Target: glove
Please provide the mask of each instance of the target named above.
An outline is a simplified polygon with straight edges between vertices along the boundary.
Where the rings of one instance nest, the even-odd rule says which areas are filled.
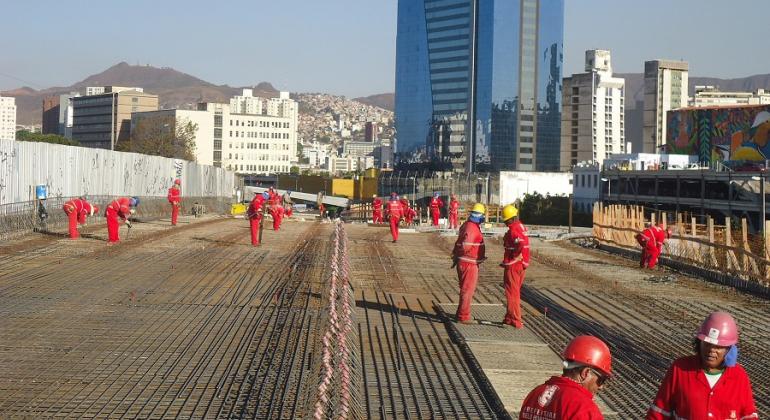
[[[726,355],[725,354],[724,365],[727,367],[734,367],[737,363],[738,354],[738,350],[737,345],[732,345]]]
[[[130,220],[126,220],[126,222],[125,222],[128,228],[130,229],[132,228],[132,224],[131,224]]]

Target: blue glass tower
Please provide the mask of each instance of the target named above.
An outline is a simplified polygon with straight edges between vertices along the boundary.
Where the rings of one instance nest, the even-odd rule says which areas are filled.
[[[425,150],[428,157],[458,171],[501,170],[559,170],[559,158],[564,0],[399,0],[396,71],[396,127],[401,151]]]

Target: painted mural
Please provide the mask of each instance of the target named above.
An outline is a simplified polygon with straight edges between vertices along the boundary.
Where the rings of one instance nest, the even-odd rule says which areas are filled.
[[[750,161],[764,161],[770,158],[770,105],[754,106],[710,108],[690,108],[668,112],[667,130],[668,153],[698,155],[701,162]]]

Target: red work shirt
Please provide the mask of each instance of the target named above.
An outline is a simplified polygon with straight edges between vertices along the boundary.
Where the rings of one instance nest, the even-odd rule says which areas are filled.
[[[431,210],[435,212],[439,210],[440,208],[444,206],[444,205],[443,201],[439,198],[436,197],[432,198],[430,203],[429,206]]]
[[[450,203],[449,208],[450,214],[454,214],[455,215],[459,214],[459,209],[460,205],[459,201],[455,200],[451,200]]]
[[[262,215],[262,209],[265,199],[261,195],[257,195],[251,202],[249,206],[247,211],[247,215],[249,219],[259,219]]]
[[[381,212],[382,210],[382,206],[383,204],[381,199],[377,198],[376,197],[373,201],[373,208],[375,212]]]
[[[504,237],[504,256],[503,265],[508,266],[520,263],[524,268],[528,267],[530,260],[530,248],[528,236],[526,234],[527,228],[518,220],[507,227],[509,228]]]
[[[401,219],[404,215],[404,209],[400,201],[396,200],[390,200],[387,204],[387,210],[390,218],[396,218]]]
[[[130,199],[125,197],[121,197],[112,201],[106,208],[111,209],[116,212],[118,216],[124,220],[130,215]]]
[[[654,226],[653,228],[652,226],[653,233],[655,237],[656,245],[659,249],[662,249],[662,247],[667,238],[667,232],[662,227],[658,226]]]
[[[523,403],[520,413],[519,420],[591,420],[604,419],[593,399],[592,393],[571,379],[563,377],[551,377],[547,382],[537,387],[528,394]]]
[[[648,246],[653,245],[657,246],[657,241],[655,231],[655,227],[651,226],[642,231],[642,236],[645,241],[645,244]]]
[[[694,355],[677,359],[669,369],[647,414],[646,419],[651,420],[678,418],[690,420],[752,419],[758,417],[753,397],[751,384],[748,376],[740,364],[726,368],[712,389],[700,364],[699,356]]]
[[[471,221],[465,221],[460,227],[457,239],[453,251],[453,256],[463,262],[478,263],[482,261],[485,257],[485,246],[482,234],[479,225]]]
[[[169,203],[174,204],[178,204],[181,202],[180,189],[172,187],[170,187],[168,192],[168,196],[167,196]]]
[[[85,223],[86,216],[92,216],[94,209],[93,205],[85,200],[78,198],[67,201],[64,203],[63,208],[66,214],[70,214],[74,212],[77,216],[77,221],[81,224]]]

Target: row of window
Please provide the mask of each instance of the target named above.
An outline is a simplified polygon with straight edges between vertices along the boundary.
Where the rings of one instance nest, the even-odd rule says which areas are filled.
[[[228,159],[233,160],[248,160],[255,161],[253,160],[266,161],[290,161],[290,155],[281,155],[257,154],[250,154],[228,153]]]
[[[258,127],[261,128],[290,128],[290,122],[265,121],[252,121],[254,120],[247,121],[243,121],[230,119],[230,126]]]
[[[245,149],[268,150],[282,150],[287,151],[291,149],[289,144],[262,143],[247,143],[241,142],[239,143],[228,143],[228,149]]]
[[[230,131],[230,137],[241,138],[252,138],[275,139],[290,139],[290,133],[261,132],[253,132],[235,131],[233,136],[233,131]]]
[[[254,172],[272,172],[289,173],[289,166],[285,165],[240,165],[236,164],[234,165],[228,164],[227,167],[228,170]]]

